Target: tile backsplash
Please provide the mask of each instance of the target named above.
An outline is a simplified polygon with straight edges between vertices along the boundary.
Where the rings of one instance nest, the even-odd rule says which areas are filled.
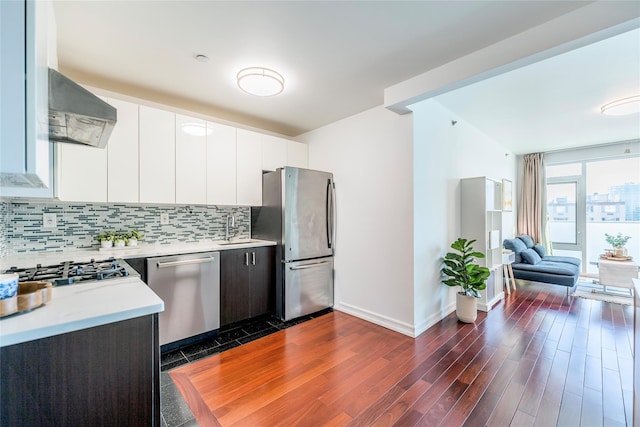
[[[0,258],[8,255],[9,251],[8,238],[9,216],[9,203],[0,199]]]
[[[225,235],[225,226],[228,214],[234,214],[236,221],[234,237],[250,237],[251,212],[249,207],[183,206],[152,205],[96,204],[73,203],[35,200],[12,200],[0,202],[0,236],[2,240],[0,248],[0,257],[13,254],[34,251],[54,251],[66,249],[98,248],[99,244],[94,237],[105,231],[125,232],[135,229],[144,234],[144,243],[149,244],[159,243],[194,242],[204,239],[223,239]],[[43,213],[55,213],[57,224],[55,228],[43,229]],[[168,213],[169,224],[160,225],[160,213]]]

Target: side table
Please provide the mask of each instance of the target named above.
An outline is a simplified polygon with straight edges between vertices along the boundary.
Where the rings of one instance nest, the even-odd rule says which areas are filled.
[[[515,253],[512,252],[508,253],[502,253],[503,274],[506,286],[507,294],[511,296],[510,281],[514,291],[516,290],[515,279],[513,273],[512,267],[512,263],[515,262]]]
[[[638,279],[639,264],[631,260],[619,261],[600,258],[598,261],[599,277],[600,285],[604,287],[611,286],[615,287],[633,289],[633,279]]]

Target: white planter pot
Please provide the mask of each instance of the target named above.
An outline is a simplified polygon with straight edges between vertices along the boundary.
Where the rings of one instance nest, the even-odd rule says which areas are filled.
[[[624,248],[614,248],[613,252],[615,257],[626,257],[627,255],[627,248],[623,247]]]
[[[129,246],[137,246],[138,242],[136,239],[129,239],[128,243],[126,244]]]
[[[463,294],[457,292],[456,297],[456,314],[458,318],[461,322],[468,323],[472,323],[476,320],[477,316],[477,298]]]
[[[113,242],[111,241],[101,241],[101,248],[111,248],[113,246]]]
[[[114,242],[114,247],[124,247],[125,245],[125,244],[124,240],[118,240]]]

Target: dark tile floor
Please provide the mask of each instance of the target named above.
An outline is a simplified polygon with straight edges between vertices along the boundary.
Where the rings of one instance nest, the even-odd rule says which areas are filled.
[[[295,325],[299,324],[332,311],[332,309],[327,309],[316,313],[285,322],[271,316],[254,319],[221,328],[217,336],[208,340],[187,346],[179,349],[166,352],[161,355],[161,411],[163,427],[183,427],[198,426],[193,414],[167,372],[179,366],[222,352]]]

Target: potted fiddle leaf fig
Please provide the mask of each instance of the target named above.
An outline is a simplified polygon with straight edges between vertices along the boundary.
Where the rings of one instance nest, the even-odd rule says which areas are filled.
[[[476,258],[485,258],[484,254],[480,252],[474,251],[472,245],[476,241],[459,238],[450,246],[456,251],[447,253],[443,261],[444,265],[441,270],[442,275],[445,277],[444,284],[452,287],[460,286],[461,290],[456,294],[456,314],[459,320],[466,323],[473,323],[477,317],[477,300],[480,296],[479,291],[486,289],[486,281],[490,274],[489,269],[481,266],[474,262]]]

